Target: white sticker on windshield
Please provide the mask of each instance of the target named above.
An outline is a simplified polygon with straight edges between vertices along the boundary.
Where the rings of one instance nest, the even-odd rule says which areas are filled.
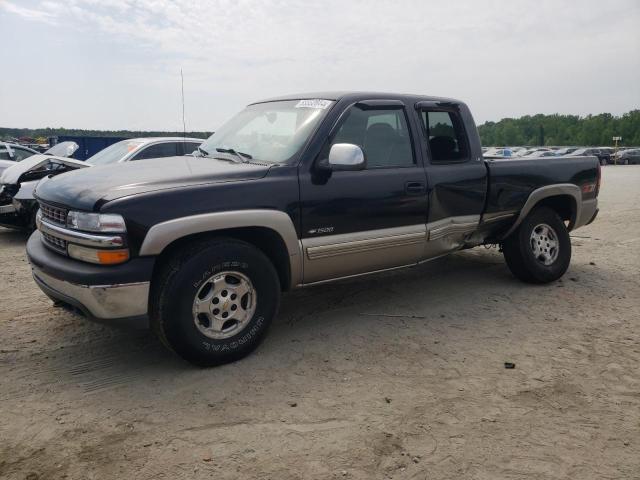
[[[305,108],[324,109],[328,108],[332,103],[330,100],[318,99],[308,99],[304,100],[300,100],[295,106],[295,108]]]

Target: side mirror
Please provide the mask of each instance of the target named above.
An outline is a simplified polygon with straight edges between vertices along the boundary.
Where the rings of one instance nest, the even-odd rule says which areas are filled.
[[[319,166],[323,169],[338,171],[354,171],[366,169],[366,161],[363,150],[357,145],[345,143],[338,143],[340,144],[335,144],[331,147],[328,160],[320,162]]]

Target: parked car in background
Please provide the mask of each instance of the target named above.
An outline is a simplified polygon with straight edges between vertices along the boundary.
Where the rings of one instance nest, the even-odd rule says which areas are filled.
[[[533,156],[531,155],[537,152],[550,151],[552,150],[550,148],[542,147],[535,147],[533,148],[525,149],[518,152],[516,156],[520,157],[525,156]]]
[[[505,147],[492,147],[482,154],[485,157],[511,157],[515,155],[512,149]]]
[[[568,155],[573,156],[596,156],[598,159],[601,165],[606,165],[610,157],[606,152],[601,152],[599,148],[581,148],[577,150]]]
[[[172,156],[180,156],[193,153],[203,141],[203,139],[193,138],[171,137],[152,137],[148,138],[137,138],[124,140],[111,145],[87,159],[86,163],[94,166],[155,158],[162,158]]]
[[[18,144],[5,142],[0,142],[0,173],[5,169],[11,166],[16,162],[22,161],[26,158],[39,153],[35,150]]]
[[[75,142],[63,142],[50,148],[43,153],[40,153],[32,149],[16,144],[2,143],[4,147],[0,146],[0,155],[4,150],[4,155],[9,158],[12,160],[0,160],[0,175],[5,170],[16,166],[16,163],[20,162],[38,155],[38,159],[42,156],[54,157],[69,157],[75,152],[78,146]]]
[[[0,226],[12,228],[32,230],[35,228],[35,214],[37,210],[37,203],[33,196],[33,191],[37,183],[45,176],[53,176],[80,168],[105,165],[158,158],[181,156],[194,152],[204,139],[176,137],[152,137],[123,140],[108,147],[84,161],[59,157],[52,157],[45,154],[34,156],[5,170],[0,176]],[[68,141],[53,146],[48,152],[67,153],[69,157],[74,151],[69,152]]]
[[[624,165],[636,164],[640,164],[640,149],[627,149],[629,150],[620,151],[612,157],[612,163]]]
[[[555,156],[555,152],[549,149],[534,149],[530,150],[521,157],[525,157],[530,158],[537,157],[551,157]]]
[[[527,156],[534,157],[553,157],[557,156],[555,152],[556,151],[537,151]]]
[[[614,155],[615,151],[616,150],[612,147],[598,147],[598,149],[605,160],[607,164],[614,164],[612,156]]]
[[[564,147],[559,149],[554,152],[556,156],[561,156],[570,154],[576,151],[580,147]]]

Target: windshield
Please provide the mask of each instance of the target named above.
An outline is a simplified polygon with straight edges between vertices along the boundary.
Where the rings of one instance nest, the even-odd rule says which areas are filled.
[[[86,160],[86,163],[93,165],[104,165],[118,162],[126,155],[140,148],[145,142],[138,140],[123,140],[112,145],[102,150]]]
[[[250,105],[227,122],[199,147],[203,154],[215,157],[226,152],[237,152],[247,159],[252,158],[260,161],[284,163],[291,159],[300,149],[333,103],[328,100],[314,99],[316,100],[299,100],[270,102]]]

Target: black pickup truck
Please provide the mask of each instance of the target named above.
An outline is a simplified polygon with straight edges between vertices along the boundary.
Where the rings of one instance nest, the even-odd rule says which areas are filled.
[[[29,238],[27,250],[36,283],[54,301],[73,306],[91,318],[115,322],[145,319],[166,346],[194,364],[211,365],[235,360],[249,353],[261,341],[278,309],[281,293],[299,287],[416,264],[459,250],[487,244],[501,245],[509,269],[521,280],[534,283],[552,282],[562,276],[569,266],[571,251],[569,231],[590,223],[596,217],[601,168],[595,156],[484,161],[476,128],[468,107],[458,100],[411,95],[345,92],[287,96],[251,104],[215,132],[193,156],[84,169],[41,180],[34,192],[40,205],[36,232]]]

